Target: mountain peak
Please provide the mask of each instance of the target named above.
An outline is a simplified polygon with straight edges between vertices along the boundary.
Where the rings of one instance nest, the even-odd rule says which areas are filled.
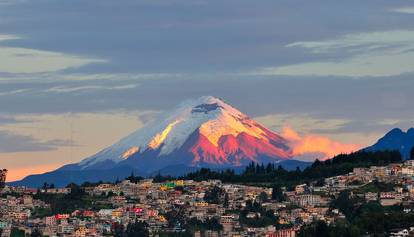
[[[389,131],[386,135],[387,136],[397,136],[395,135],[399,136],[405,134],[400,128],[393,128],[393,129]]]
[[[203,114],[215,113],[217,114],[223,111],[226,111],[234,116],[241,117],[246,116],[238,110],[230,105],[226,103],[221,99],[213,96],[202,96],[196,99],[188,100],[187,100],[183,102],[177,107],[175,111],[180,112],[184,110],[191,110],[192,113],[205,113]]]
[[[410,137],[414,137],[414,128],[412,127],[407,130],[407,135],[412,136]]]
[[[199,106],[205,104],[209,105],[214,104],[216,104],[223,107],[226,106],[230,106],[227,104],[222,100],[216,97],[212,96],[201,96],[201,97],[194,99],[185,100],[179,104],[178,108],[189,107],[194,107]]]
[[[224,104],[226,103],[221,99],[217,97],[211,96],[202,96],[196,99],[192,99],[187,101],[194,101],[195,103],[202,104],[211,104],[215,103]]]
[[[182,157],[189,156],[193,157],[191,164],[195,165],[207,161],[211,163],[229,164],[240,164],[247,160],[252,161],[263,155],[271,159],[290,158],[291,154],[286,140],[262,126],[235,108],[218,98],[211,96],[203,96],[196,99],[188,100],[181,103],[175,109],[165,112],[156,120],[146,125],[110,147],[78,163],[83,168],[88,168],[108,160],[118,163],[131,159],[144,159],[143,157],[152,157],[146,163],[166,157],[177,156],[179,150]],[[182,150],[185,145],[188,150]],[[235,160],[230,162],[229,157]],[[165,160],[168,164],[171,160]]]
[[[394,128],[386,134],[381,138],[373,145],[364,149],[364,150],[369,151],[395,150],[399,151],[404,159],[408,159],[410,156],[410,152],[414,144],[414,128],[409,129],[405,132],[399,128]]]

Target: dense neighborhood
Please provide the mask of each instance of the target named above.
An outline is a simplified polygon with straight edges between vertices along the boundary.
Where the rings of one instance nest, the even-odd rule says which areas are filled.
[[[115,183],[84,184],[80,186],[72,184],[64,188],[58,188],[48,184],[39,189],[5,186],[1,192],[0,207],[0,228],[2,237],[17,236],[182,236],[260,236],[279,237],[312,236],[306,234],[315,223],[330,225],[346,220],[349,215],[339,201],[345,197],[346,205],[356,200],[362,203],[376,203],[384,208],[400,208],[401,213],[408,214],[414,212],[412,204],[414,199],[414,160],[409,160],[402,163],[394,163],[384,166],[374,166],[362,168],[353,168],[352,172],[315,181],[298,184],[291,187],[279,186],[270,187],[225,183],[220,180],[211,180],[199,181],[178,179],[161,181],[131,177]],[[414,228],[407,227],[388,230],[386,234],[390,236],[409,236]]]

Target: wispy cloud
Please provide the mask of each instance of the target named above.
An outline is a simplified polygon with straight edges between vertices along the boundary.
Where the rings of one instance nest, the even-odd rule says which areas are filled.
[[[29,73],[52,72],[70,68],[75,68],[94,63],[103,63],[108,62],[105,60],[86,57],[50,51],[26,48],[1,46],[0,49],[0,73]],[[12,35],[0,35],[0,41],[16,40],[21,39],[21,37]]]
[[[4,41],[13,40],[19,39],[21,38],[13,35],[0,35],[0,41]],[[0,5],[1,3],[3,1],[0,1]]]
[[[27,89],[16,89],[18,90],[6,91],[0,91],[0,96],[13,95],[26,92],[31,90]]]
[[[7,153],[26,152],[31,151],[29,152],[48,151],[58,149],[59,147],[72,146],[77,146],[71,141],[67,140],[55,139],[47,141],[39,141],[35,139],[31,136],[16,134],[6,131],[0,131],[0,153]]]
[[[338,119],[330,118],[332,119],[326,118],[322,119],[322,118],[313,117],[308,114],[285,114],[279,113],[281,114],[272,114],[256,117],[254,118],[258,121],[264,124],[270,128],[276,131],[282,131],[287,126],[291,126],[301,131],[301,132],[308,133],[313,132],[318,129],[332,130],[336,130],[340,128],[345,124],[349,123],[351,121],[348,119]]]
[[[414,14],[414,7],[404,7],[402,8],[398,8],[393,10],[393,12],[408,14]]]
[[[127,85],[107,86],[88,85],[88,86],[68,87],[62,86],[58,87],[54,87],[46,90],[46,92],[65,93],[75,92],[82,91],[101,90],[122,90],[133,89],[137,87],[139,85],[137,84],[127,84]]]
[[[92,73],[88,74],[84,73],[72,73],[50,72],[26,73],[17,73],[1,72],[0,70],[0,83],[17,82],[17,81],[21,82],[25,81],[30,82],[36,82],[40,83],[51,82],[66,82],[73,81],[71,82],[90,81],[116,81],[120,83],[123,81],[139,81],[150,80],[169,79],[188,78],[194,75],[189,75],[174,73]]]
[[[413,72],[414,66],[412,63],[414,60],[414,31],[385,31],[383,32],[374,32],[358,34],[349,34],[335,39],[320,41],[305,41],[297,42],[286,45],[287,48],[301,48],[306,50],[311,54],[326,57],[326,60],[313,61],[277,67],[267,67],[259,70],[259,74],[266,75],[292,75],[307,76],[311,75],[316,76],[347,76],[351,77],[390,76]],[[338,55],[344,55],[339,58]]]
[[[9,5],[22,3],[26,1],[27,0],[0,0],[0,5]]]
[[[34,120],[23,118],[17,118],[12,116],[0,115],[0,125],[12,124],[23,123],[28,123],[33,121]]]

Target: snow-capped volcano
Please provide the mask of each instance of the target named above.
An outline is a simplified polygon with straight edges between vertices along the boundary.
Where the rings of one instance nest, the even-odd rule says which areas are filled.
[[[215,97],[205,96],[197,99],[183,102],[176,108],[161,115],[159,119],[150,123],[111,146],[77,164],[80,169],[89,169],[106,168],[116,165],[126,165],[147,170],[158,170],[170,165],[182,164],[192,166],[239,166],[252,162],[266,163],[291,158],[291,151],[285,139],[265,128],[238,110]]]

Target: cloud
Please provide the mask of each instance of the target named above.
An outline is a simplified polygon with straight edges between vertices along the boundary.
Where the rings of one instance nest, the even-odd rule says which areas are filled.
[[[107,60],[89,58],[68,54],[50,51],[16,47],[10,47],[2,46],[0,49],[0,62],[1,60],[0,69],[0,73],[29,73],[52,72],[66,69],[79,67],[93,63],[103,63]],[[21,37],[10,35],[0,35],[0,41],[8,41],[21,39]]]
[[[13,73],[33,73],[46,72],[57,71],[70,68],[77,67],[92,63],[102,63],[106,61],[104,60],[92,59],[60,53],[45,51],[21,48],[4,47],[0,47],[0,61],[3,61],[0,65],[0,72]]]
[[[280,131],[284,130],[285,126],[288,124],[293,127],[299,130],[303,133],[311,133],[315,131],[315,130],[334,131],[340,128],[345,124],[349,123],[351,121],[347,119],[327,118],[320,118],[306,114],[297,114],[299,113],[291,114],[284,114],[281,113],[277,114],[270,114],[262,116],[256,117],[254,118],[261,123],[266,124],[270,128],[276,131]]]
[[[118,109],[133,110],[165,110],[170,109],[185,99],[194,98],[205,95],[214,95],[222,98],[252,117],[261,117],[275,114],[279,116],[274,118],[269,117],[264,119],[274,123],[268,123],[277,131],[285,121],[294,120],[293,126],[301,131],[307,126],[317,128],[336,127],[349,121],[358,120],[370,121],[378,119],[414,118],[414,111],[407,109],[414,99],[412,91],[414,74],[408,74],[403,76],[378,78],[374,80],[352,80],[348,78],[332,77],[317,78],[299,77],[276,78],[271,76],[250,78],[225,76],[201,77],[194,75],[159,79],[132,79],[120,77],[120,79],[67,80],[59,81],[48,80],[38,83],[42,78],[35,78],[17,82],[12,81],[0,82],[0,91],[5,92],[25,89],[25,91],[15,95],[5,95],[0,98],[0,111],[5,114],[28,114],[79,112],[104,112]],[[139,84],[135,89],[112,90],[84,89],[100,86],[109,88],[133,84]],[[307,121],[313,119],[312,123],[297,127],[303,117],[307,117]],[[69,89],[64,93],[59,93],[47,91],[52,88]],[[84,88],[81,93],[75,91],[69,92],[72,88]],[[249,98],[239,97],[248,94]],[[276,126],[278,121],[283,122]]]
[[[286,138],[293,147],[293,155],[299,158],[303,159],[307,159],[311,158],[315,160],[315,154],[320,155],[316,157],[316,158],[323,159],[333,158],[332,157],[338,154],[344,153],[348,153],[359,150],[361,146],[357,144],[347,144],[331,140],[330,138],[314,134],[309,134],[301,136],[298,133],[288,126],[285,126],[283,130],[281,135]]]
[[[29,152],[47,151],[54,150],[60,147],[65,146],[77,146],[72,142],[67,140],[55,139],[44,142],[36,140],[31,136],[22,135],[11,133],[7,131],[0,131],[0,153],[7,153],[26,152],[31,151]]]
[[[319,41],[307,41],[297,42],[286,45],[287,48],[300,48],[308,50],[309,54],[326,56],[326,60],[322,60],[289,65],[276,67],[267,67],[258,71],[259,74],[266,75],[297,75],[304,76],[308,75],[317,76],[377,77],[397,75],[414,72],[414,65],[410,62],[414,61],[414,31],[406,31],[401,30],[397,31],[370,32],[366,33],[348,34],[335,39]],[[337,55],[342,53],[343,57]]]
[[[28,123],[33,121],[28,119],[17,118],[12,116],[0,115],[0,125],[12,124],[23,123]]]
[[[139,85],[135,84],[125,84],[127,85],[109,86],[102,86],[92,85],[88,86],[68,87],[64,87],[62,86],[58,87],[54,87],[46,90],[46,92],[64,93],[68,93],[80,91],[100,90],[122,90],[133,89],[137,87]]]
[[[390,130],[397,127],[404,129],[407,129],[413,126],[413,120],[407,119],[388,118],[384,119],[374,119],[376,118],[368,120],[358,120],[348,121],[335,128],[330,129],[321,127],[319,128],[313,128],[313,132],[317,133],[330,134],[358,133],[364,134],[375,133],[379,133]]]
[[[19,39],[21,38],[13,35],[0,35],[0,41],[4,41],[13,40]]]
[[[0,146],[0,167],[6,168],[12,173],[16,174],[17,179],[32,173],[39,173],[50,170],[66,164],[78,162],[115,143],[120,139],[133,131],[142,127],[143,119],[149,120],[156,115],[154,111],[124,111],[118,110],[105,113],[93,113],[37,114],[18,115],[13,119],[22,122],[18,124],[0,124]],[[7,144],[13,148],[8,148],[6,144],[3,144],[4,140],[9,141]],[[30,167],[39,167],[39,171]],[[73,141],[73,147],[70,141]]]
[[[205,72],[253,70],[260,67],[298,63],[304,60],[315,60],[313,56],[309,57],[296,48],[286,48],[285,45],[295,41],[328,39],[346,33],[369,31],[384,31],[390,29],[409,29],[413,22],[404,14],[397,14],[383,10],[398,8],[402,4],[394,1],[388,2],[367,1],[362,4],[356,0],[349,0],[340,4],[330,3],[321,0],[285,2],[264,0],[258,4],[248,0],[233,1],[202,0],[190,1],[181,0],[165,1],[144,1],[128,0],[118,3],[106,0],[91,0],[87,2],[80,0],[73,0],[69,6],[52,0],[24,1],[20,4],[6,5],[0,9],[1,22],[7,22],[0,30],[5,33],[10,32],[24,38],[9,44],[16,47],[63,53],[69,55],[89,55],[99,59],[108,59],[106,64],[90,64],[70,69],[73,72],[99,73],[122,72],[145,73],[176,72]],[[19,0],[7,0],[11,2]]]
[[[408,14],[414,14],[414,7],[404,7],[402,8],[398,8],[393,10],[393,12]]]
[[[27,0],[0,0],[0,5],[9,5],[22,3]]]
[[[29,91],[29,89],[15,89],[17,90],[7,91],[0,91],[0,96],[6,96],[13,95]]]

